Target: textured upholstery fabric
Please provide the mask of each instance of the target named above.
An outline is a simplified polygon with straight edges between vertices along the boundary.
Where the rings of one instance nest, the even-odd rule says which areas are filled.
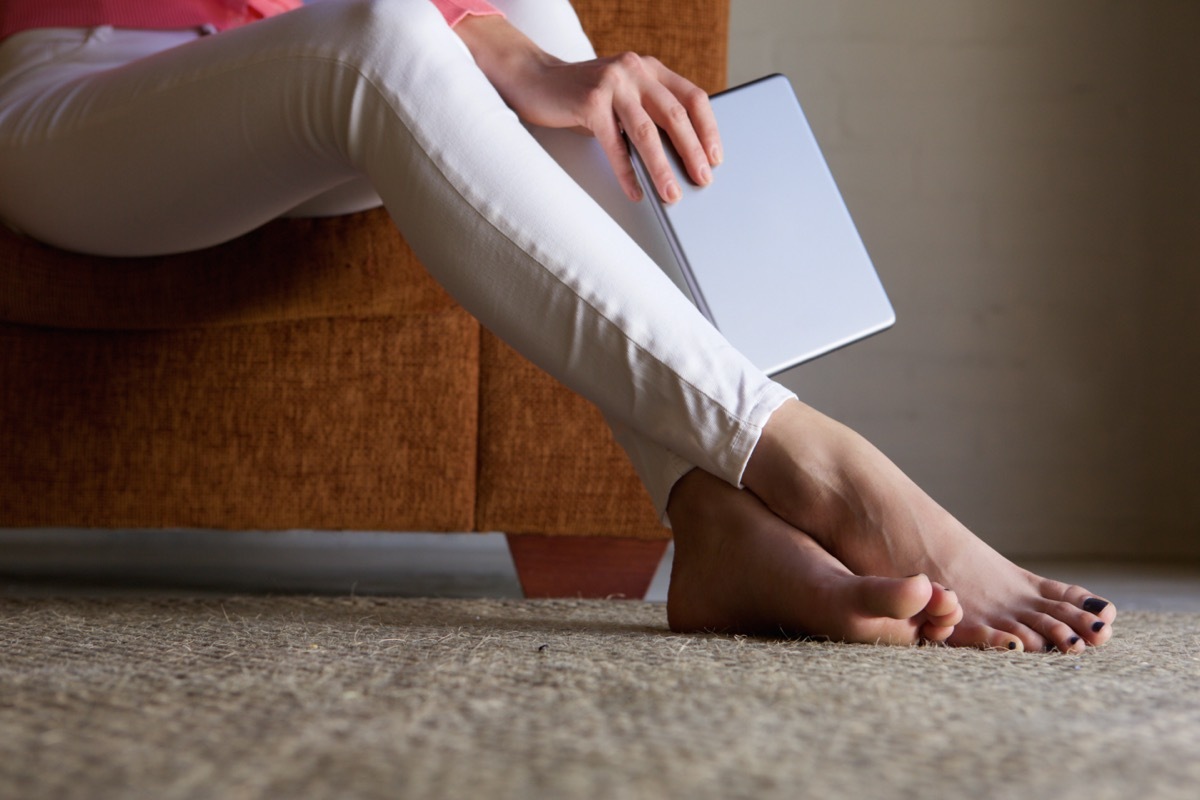
[[[277,221],[222,247],[164,258],[102,259],[63,253],[0,230],[0,526],[187,527],[246,529],[504,530],[509,532],[654,538],[668,535],[596,411],[485,333],[430,280],[381,210],[331,219]],[[576,0],[575,4],[600,53],[634,50],[657,56],[711,91],[725,82],[728,0]]]
[[[628,50],[654,56],[710,93],[725,89],[728,45],[729,0],[573,0],[573,4],[599,55],[606,55]]]
[[[462,311],[434,315],[305,321],[205,330],[154,332],[83,332],[0,325],[0,374],[21,378],[0,384],[4,423],[0,519],[10,526],[183,527],[246,529],[314,528],[468,530],[473,522],[478,326]]]
[[[598,409],[542,372],[494,336],[485,332],[481,348],[479,477],[476,527],[481,530],[562,535],[661,538],[667,534],[658,522],[649,499],[624,454],[613,441]]]

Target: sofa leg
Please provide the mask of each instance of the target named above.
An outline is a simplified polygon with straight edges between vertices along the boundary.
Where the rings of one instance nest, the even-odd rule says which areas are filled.
[[[577,597],[643,599],[665,551],[667,541],[593,537],[507,534],[507,542],[526,598]]]

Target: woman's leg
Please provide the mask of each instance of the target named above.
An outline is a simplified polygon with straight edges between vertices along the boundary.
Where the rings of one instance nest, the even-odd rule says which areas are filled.
[[[556,162],[622,229],[654,261],[670,257],[670,247],[647,199],[635,204],[625,196],[599,143],[594,139],[571,131],[527,125],[529,132]],[[587,61],[597,56],[568,0],[497,0],[493,4],[504,12],[508,20],[546,51],[566,61]],[[673,453],[619,420],[608,416],[608,422],[616,440],[626,452],[663,522],[670,525],[666,509],[671,490],[678,480],[694,468],[693,464]]]
[[[922,638],[942,641],[958,618],[957,598],[925,578],[860,580],[806,535],[788,525],[748,493],[725,484],[621,421],[609,418],[613,434],[629,456],[662,518],[674,528],[676,554],[667,609],[673,629],[785,632],[812,632],[845,640],[907,642]],[[527,126],[536,141],[653,260],[671,258],[669,246],[647,199],[635,204],[625,196],[598,141],[568,131]],[[544,50],[566,61],[585,61],[597,56],[568,0],[494,0],[510,21]],[[670,499],[673,513],[666,513]]]

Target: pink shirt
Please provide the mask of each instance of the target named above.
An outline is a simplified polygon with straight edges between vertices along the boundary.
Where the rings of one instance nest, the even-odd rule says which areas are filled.
[[[484,0],[432,0],[433,3],[445,17],[448,24],[452,26],[456,24],[468,15],[503,15],[500,11]]]
[[[23,30],[48,27],[91,27],[106,25],[123,28],[165,30],[210,25],[223,30],[287,11],[303,5],[302,0],[0,0],[0,39]],[[451,26],[470,14],[497,14],[501,13],[484,0],[431,0]]]

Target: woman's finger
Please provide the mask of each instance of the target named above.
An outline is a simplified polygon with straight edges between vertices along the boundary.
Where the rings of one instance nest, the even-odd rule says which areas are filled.
[[[718,125],[707,93],[690,81],[658,63],[656,70],[660,81],[679,101],[687,111],[692,125],[711,166],[717,166],[723,159],[723,153]]]
[[[632,93],[633,97],[614,97],[614,107],[625,133],[640,156],[659,196],[667,203],[673,203],[679,200],[682,194],[674,172],[667,158],[658,125],[643,106],[640,94]]]
[[[643,97],[643,103],[649,114],[666,133],[692,181],[703,187],[712,181],[712,175],[709,160],[687,109],[665,85],[656,82],[647,87]]]
[[[621,187],[627,196],[634,202],[640,201],[643,193],[632,164],[629,151],[615,115],[609,114],[606,121],[597,119],[589,127],[592,134],[600,144],[608,159]]]

